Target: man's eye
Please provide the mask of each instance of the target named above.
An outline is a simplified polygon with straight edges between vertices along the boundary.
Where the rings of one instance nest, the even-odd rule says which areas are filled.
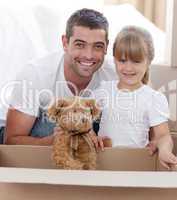
[[[80,43],[76,43],[75,46],[79,48],[83,48],[84,46],[84,44]]]
[[[104,48],[104,46],[100,45],[96,45],[93,47],[97,50],[103,50]]]

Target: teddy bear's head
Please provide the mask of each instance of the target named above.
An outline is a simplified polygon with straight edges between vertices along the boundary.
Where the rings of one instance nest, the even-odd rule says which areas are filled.
[[[96,104],[95,100],[91,99],[87,99],[76,97],[72,97],[74,98],[69,98],[59,99],[49,108],[48,113],[50,119],[51,119],[55,122],[62,128],[73,134],[78,134],[82,132],[86,132],[90,130],[92,128],[92,124],[93,120],[98,119],[100,116],[100,111]]]

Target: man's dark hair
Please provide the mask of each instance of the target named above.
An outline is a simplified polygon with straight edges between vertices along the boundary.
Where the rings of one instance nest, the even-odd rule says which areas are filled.
[[[103,15],[103,14],[99,12],[92,9],[83,8],[83,9],[78,10],[71,15],[68,20],[66,26],[66,36],[69,42],[70,37],[73,35],[73,27],[76,26],[80,26],[87,27],[91,29],[101,29],[105,30],[106,34],[106,41],[108,41],[108,27],[109,25],[107,20]]]

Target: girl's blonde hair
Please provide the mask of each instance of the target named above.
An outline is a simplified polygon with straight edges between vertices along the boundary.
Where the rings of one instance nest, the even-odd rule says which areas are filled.
[[[154,57],[154,48],[153,41],[152,37],[148,31],[142,28],[135,26],[128,26],[124,28],[118,33],[113,46],[113,56],[119,61],[123,59],[127,60],[131,60],[135,62],[140,62],[146,59],[147,59],[148,63],[148,65],[150,65]],[[147,84],[149,79],[149,69],[148,67],[142,80],[142,83]]]

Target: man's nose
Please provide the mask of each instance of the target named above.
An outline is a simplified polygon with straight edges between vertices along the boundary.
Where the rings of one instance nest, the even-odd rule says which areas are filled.
[[[88,46],[85,50],[84,53],[85,55],[84,56],[88,59],[92,59],[93,57],[93,51],[92,47]]]

